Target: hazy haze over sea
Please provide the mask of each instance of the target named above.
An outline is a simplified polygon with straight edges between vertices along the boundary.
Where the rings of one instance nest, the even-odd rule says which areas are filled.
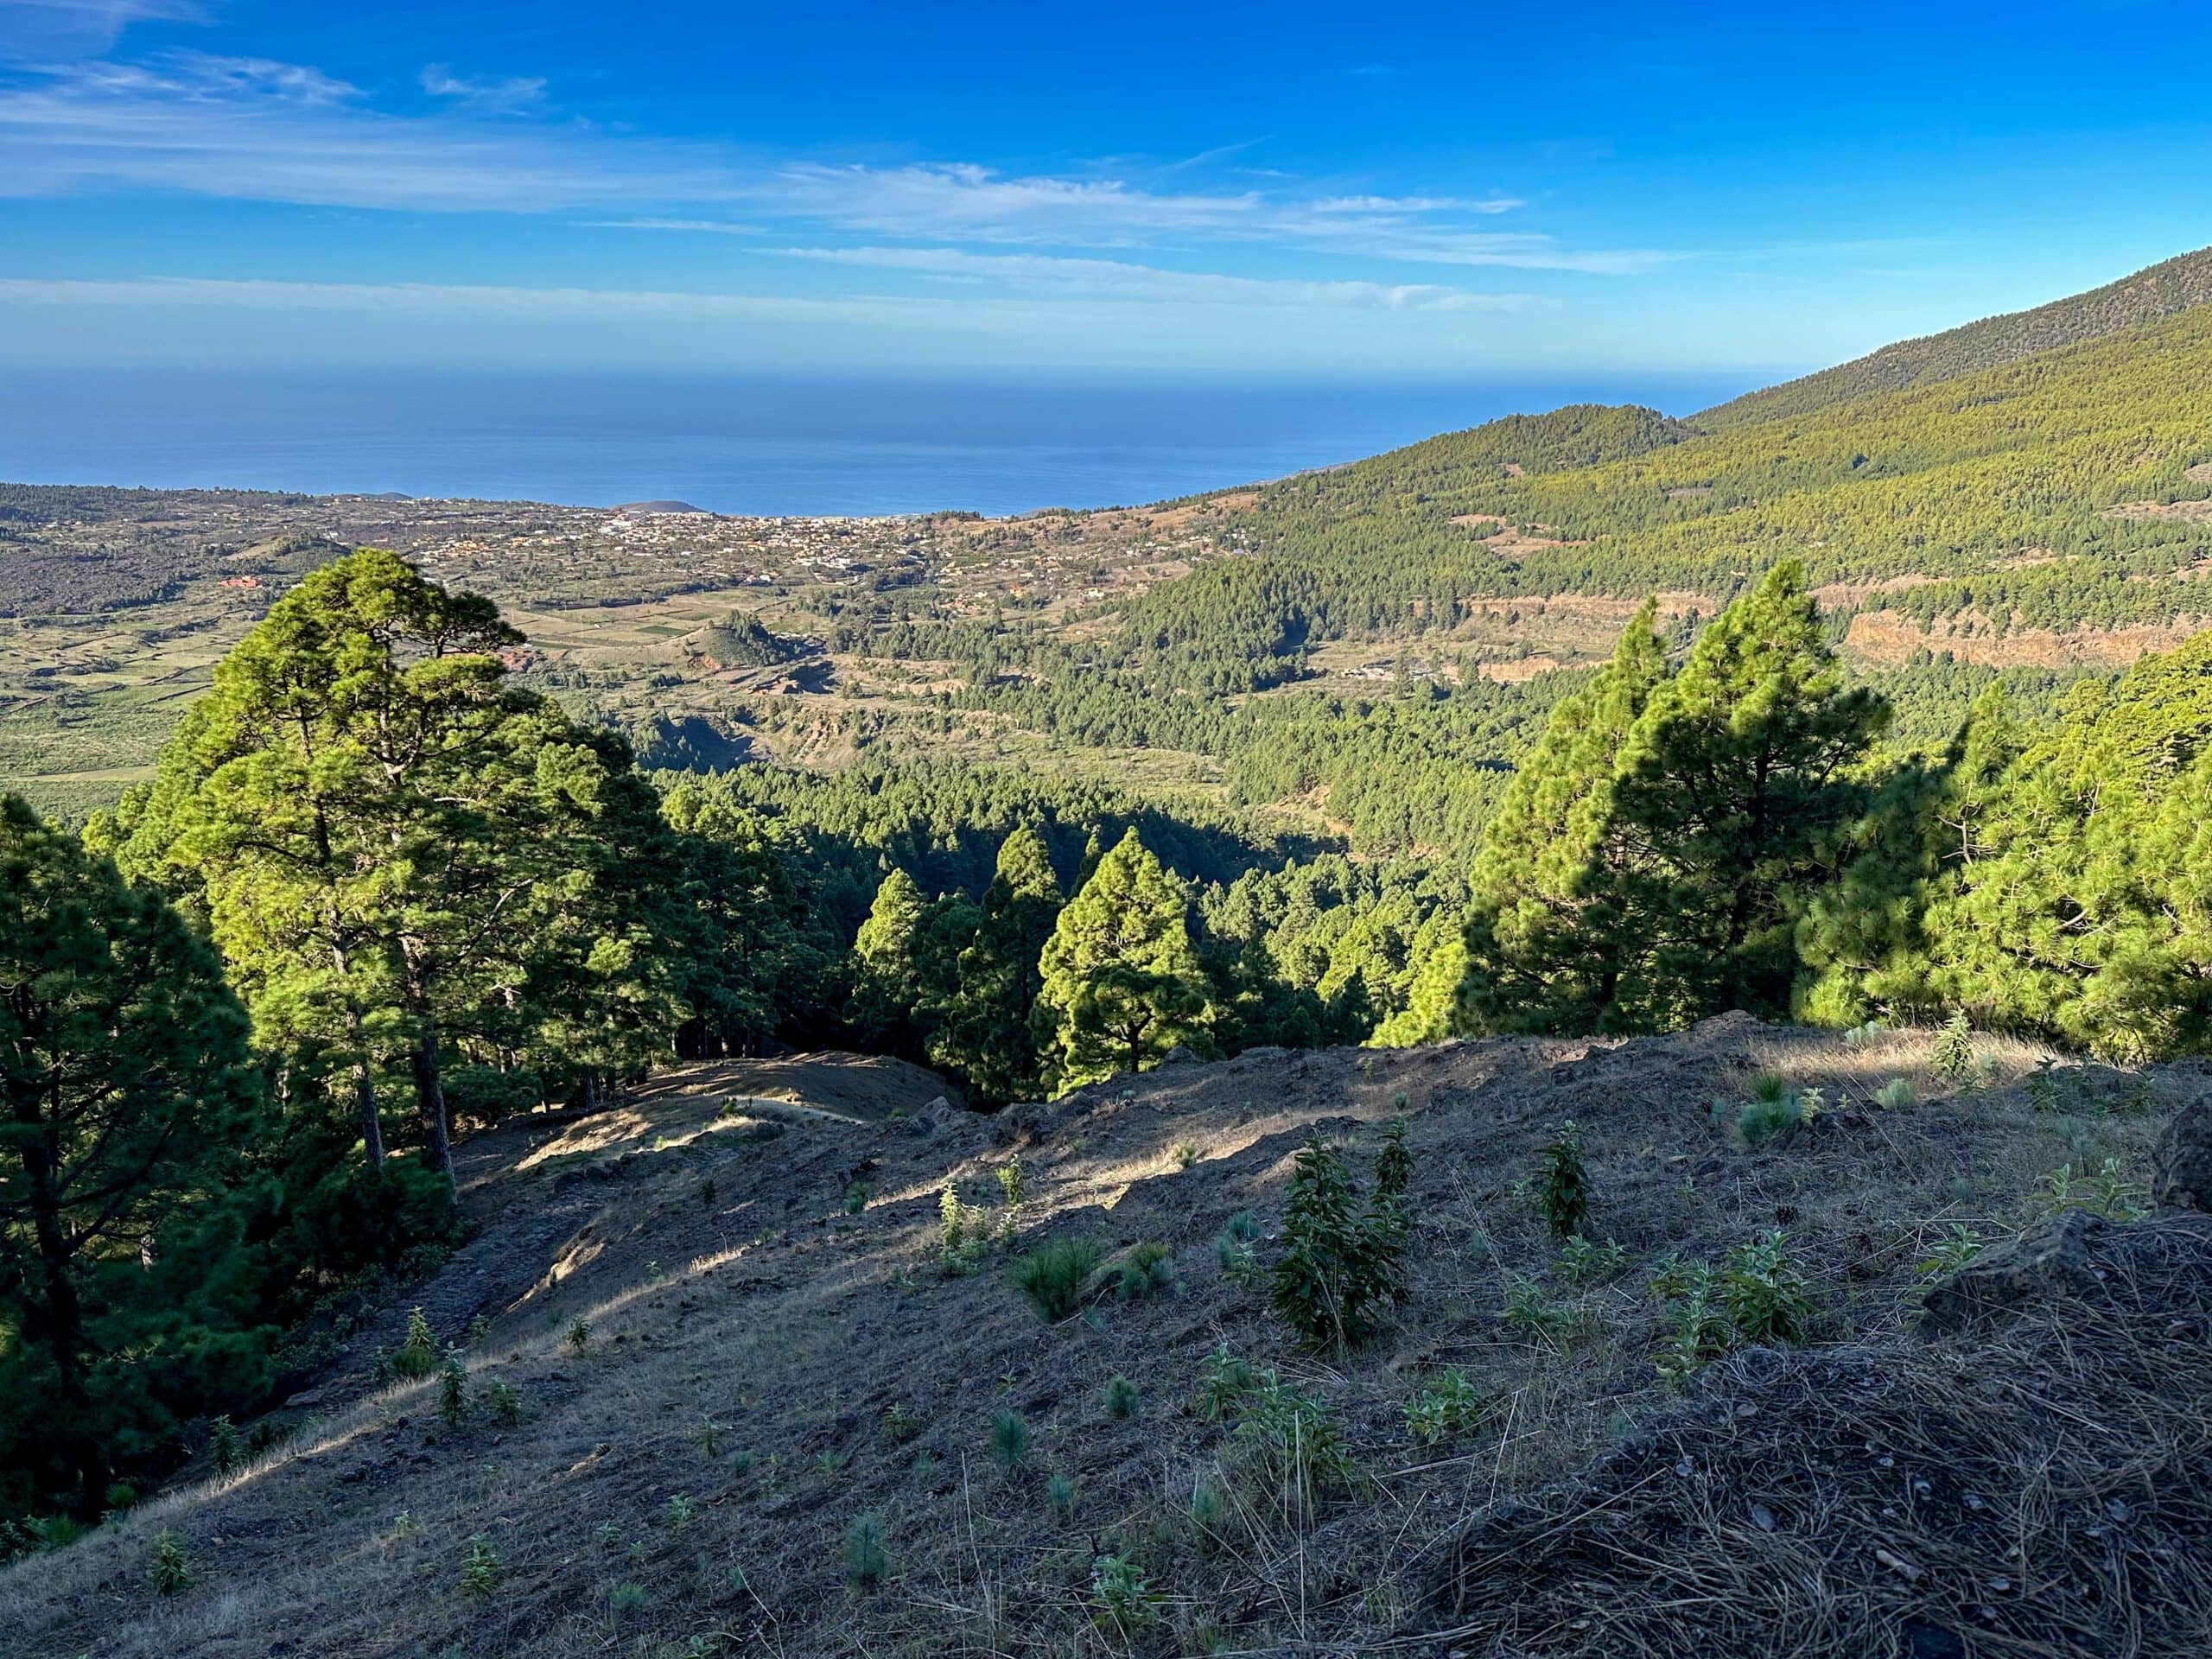
[[[1685,415],[1777,377],[1593,372],[1580,375],[1317,379],[1084,375],[886,378],[341,371],[312,373],[169,368],[0,372],[0,480],[20,482],[282,489],[321,493],[384,492],[598,505],[671,498],[730,513],[876,515],[950,508],[1003,515],[1052,505],[1094,506],[1147,501],[1331,465],[1503,415],[1586,401],[1643,403]]]

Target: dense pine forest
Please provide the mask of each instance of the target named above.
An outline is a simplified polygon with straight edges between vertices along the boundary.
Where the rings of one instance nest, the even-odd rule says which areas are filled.
[[[1503,422],[1345,467],[1182,505],[1215,541],[1160,579],[985,608],[905,575],[807,599],[816,629],[728,607],[681,648],[702,673],[787,676],[795,708],[817,656],[902,682],[899,702],[846,694],[836,765],[746,764],[815,715],[731,733],[572,664],[548,667],[499,601],[397,552],[289,540],[251,567],[280,589],[168,729],[151,771],[74,827],[12,795],[1,818],[0,1536],[10,1551],[61,1541],[163,1478],[212,1432],[317,1372],[343,1298],[419,1271],[455,1244],[454,1140],[544,1105],[600,1107],[674,1059],[842,1046],[930,1065],[982,1109],[1047,1098],[1185,1055],[1503,1034],[1665,1033],[1727,1010],[1842,1028],[1950,1020],[2126,1065],[2212,1049],[2212,633],[2196,634],[2212,516],[2212,311],[2161,276],[2149,301],[1915,353],[1910,365],[1702,420],[1588,407]],[[2164,629],[2134,664],[1970,661],[1969,640]],[[1496,643],[1560,604],[1612,648],[1501,676]],[[1382,642],[1396,655],[1371,693],[1313,685],[1330,652]],[[1096,765],[1029,766],[961,752],[976,732],[1010,734]],[[1867,620],[1895,619],[1917,642],[1897,662],[1853,648]],[[110,605],[158,599],[169,578],[134,556]],[[51,569],[22,613],[78,598]],[[1189,764],[1164,788],[1141,762],[1164,753]]]

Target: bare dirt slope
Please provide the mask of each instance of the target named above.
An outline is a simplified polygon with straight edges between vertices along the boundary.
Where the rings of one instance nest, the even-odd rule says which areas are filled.
[[[456,1427],[436,1415],[433,1382],[375,1387],[369,1357],[397,1343],[405,1301],[364,1331],[329,1378],[281,1414],[295,1432],[277,1452],[231,1479],[191,1478],[74,1546],[0,1571],[0,1644],[10,1655],[1059,1655],[1123,1653],[2184,1655],[2212,1637],[2209,1238],[2186,1219],[2105,1228],[2082,1247],[2125,1297],[1932,1338],[1916,1331],[1926,1260],[1957,1228],[1999,1240],[2044,1221],[2046,1176],[2067,1164],[2138,1181],[2161,1119],[2205,1086],[2202,1071],[2063,1067],[2030,1093],[2036,1052],[1986,1041],[1975,1088],[1938,1084],[1922,1033],[1846,1040],[1729,1019],[1663,1040],[1474,1042],[1399,1052],[1255,1052],[1221,1065],[1175,1066],[988,1119],[918,1100],[926,1073],[834,1092],[859,1067],[819,1065],[783,1103],[763,1072],[728,1068],[672,1076],[613,1114],[517,1125],[471,1144],[465,1176],[475,1237],[415,1294],[445,1340],[464,1338],[476,1411]],[[1212,1246],[1232,1215],[1252,1211],[1270,1261],[1291,1158],[1316,1133],[1346,1145],[1363,1187],[1382,1124],[1403,1111],[1414,1157],[1410,1299],[1379,1339],[1346,1356],[1300,1353],[1259,1290],[1225,1279]],[[1707,1262],[1778,1225],[1822,1310],[1808,1347],[1742,1351],[1670,1390],[1652,1363],[1668,1329],[1645,1285],[1667,1258]],[[1260,1465],[1253,1435],[1198,1409],[1207,1356],[1223,1348],[1326,1405],[1353,1471],[1302,1516]],[[1048,1325],[1009,1281],[1011,1257],[1074,1237],[1167,1246],[1180,1287],[1122,1300],[1103,1279],[1082,1317]],[[1541,1143],[1569,1117],[1581,1127],[1596,1193],[1590,1230],[1624,1247],[1619,1274],[1573,1284],[1521,1190]],[[1749,1152],[1713,1122],[1713,1100],[1744,1101],[1761,1069],[1825,1091],[1813,1126]],[[995,1230],[1007,1215],[996,1173],[1020,1160],[1014,1243],[962,1275],[939,1266],[940,1202],[949,1176]],[[1450,1367],[1480,1390],[1481,1422],[1456,1442],[1415,1440],[1404,1406]],[[1519,1280],[1574,1325],[1561,1352],[1499,1319]],[[146,1573],[162,1529],[181,1536],[196,1575],[182,1596],[156,1597]],[[849,1539],[879,1522],[888,1573],[874,1589],[850,1583]],[[1017,1414],[1027,1442],[1010,1471],[995,1453],[998,1414]],[[503,1426],[480,1404],[496,1380],[519,1395],[520,1421]],[[1096,1588],[1103,1557],[1143,1587],[1116,1604]],[[1916,1085],[1916,1103],[1872,1103],[1893,1077]],[[1135,1388],[1127,1416],[1104,1408],[1115,1376]]]

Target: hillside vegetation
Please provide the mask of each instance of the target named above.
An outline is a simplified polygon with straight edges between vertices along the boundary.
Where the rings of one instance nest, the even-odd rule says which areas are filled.
[[[1883,1652],[1916,1629],[1988,1649],[2170,1656],[2200,1651],[2212,1617],[2201,1467],[2212,1379],[2192,1341],[2139,1373],[2172,1318],[2202,1317],[2212,1235],[2183,1217],[2094,1234],[2096,1260],[2133,1264],[2143,1304],[2031,1303],[1987,1323],[1915,1332],[1923,1292],[1976,1252],[2052,1213],[2126,1218],[2142,1200],[2126,1174],[2196,1074],[2040,1068],[2033,1050],[1982,1040],[1958,1067],[1925,1033],[1847,1042],[1727,1020],[1681,1037],[1620,1044],[1516,1039],[1370,1057],[1342,1050],[1171,1068],[990,1121],[935,1107],[861,1122],[751,1097],[710,1068],[677,1074],[613,1115],[517,1123],[473,1142],[461,1162],[471,1240],[439,1274],[360,1322],[326,1379],[276,1414],[270,1448],[225,1473],[198,1462],[168,1495],[73,1548],[0,1575],[0,1612],[26,1655],[518,1654],[1358,1652]],[[1401,1115],[1410,1156],[1402,1296],[1360,1347],[1313,1351],[1271,1305],[1270,1278],[1296,1247],[1297,1159],[1314,1135],[1343,1146],[1358,1192]],[[461,1355],[461,1382],[383,1381],[414,1303]],[[1560,1240],[1546,1224],[1547,1152],[1574,1135],[1587,1208]],[[1792,1133],[1745,1149],[1738,1105],[1819,1095],[1823,1109]],[[147,1579],[163,1539],[189,1564],[189,1586],[165,1597]],[[1066,1256],[1048,1305],[1032,1270]]]
[[[2101,337],[2212,302],[2212,248],[2177,257],[2093,290],[2016,313],[1992,317],[1926,337],[1892,344],[1849,363],[1745,395],[1694,416],[1695,424],[1711,430],[1797,416],[1873,392],[1919,385],[2007,364],[2049,350]]]

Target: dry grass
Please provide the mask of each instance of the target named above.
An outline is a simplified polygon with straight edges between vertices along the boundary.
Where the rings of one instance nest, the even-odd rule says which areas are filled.
[[[1865,1046],[1729,1020],[1678,1038],[1616,1043],[1510,1041],[1379,1053],[1254,1054],[1221,1065],[1177,1067],[1001,1117],[861,1122],[747,1103],[734,1123],[719,1116],[728,1079],[677,1078],[641,1107],[588,1123],[529,1122],[469,1143],[463,1170],[479,1233],[436,1277],[381,1313],[352,1341],[280,1452],[224,1484],[186,1483],[68,1549],[0,1570],[0,1620],[11,1655],[337,1654],[571,1655],[689,1651],[1027,1656],[1368,1648],[1435,1623],[1440,1549],[1671,1423],[1686,1408],[1652,1368],[1662,1320],[1643,1287],[1662,1256],[1715,1261],[1766,1227],[1785,1226],[1822,1311],[1809,1363],[1880,1367],[1903,1350],[1925,1248],[1955,1223],[1995,1236],[2031,1222],[2041,1176],[2066,1160],[2139,1162],[2153,1128],[2133,1077],[2087,1068],[2070,1077],[2061,1111],[2033,1111],[2015,1082],[2040,1056],[1998,1044],[1999,1087],[1944,1094],[1924,1075],[1927,1037],[1902,1033]],[[1291,1154],[1316,1129],[1351,1144],[1358,1174],[1402,1096],[1416,1162],[1412,1300],[1385,1338],[1350,1356],[1300,1354],[1257,1292],[1224,1282],[1211,1243],[1239,1210],[1274,1227]],[[1093,1304],[1090,1319],[1043,1329],[995,1255],[968,1277],[937,1267],[938,1196],[946,1178],[995,1212],[995,1168],[1018,1152],[1026,1178],[1020,1243],[1084,1234],[1120,1250],[1147,1238],[1170,1245],[1185,1294]],[[1218,1344],[1328,1404],[1361,1481],[1297,1529],[1247,1471],[1231,1429],[1192,1409],[1205,1356]],[[372,1391],[370,1357],[393,1346],[411,1300],[449,1338],[481,1313],[491,1328],[470,1357],[477,1387],[502,1376],[524,1400],[520,1426],[438,1423],[427,1383]],[[1620,1241],[1629,1261],[1614,1283],[1575,1288],[1516,1186],[1554,1124],[1580,1123],[1595,1187],[1592,1231]],[[1832,1109],[1790,1142],[1748,1154],[1713,1128],[1709,1107],[1765,1068],[1827,1090]],[[1408,1396],[1447,1365],[1463,1370],[1490,1403],[1483,1432],[1463,1446],[1416,1445],[1402,1414]],[[1157,1597],[1157,1624],[1130,1641],[1095,1622],[1090,1574],[1099,1555],[1128,1557]],[[1520,1338],[1497,1318],[1514,1276],[1530,1275],[1580,1320],[1563,1354]],[[861,1514],[884,1522],[892,1572],[873,1595],[845,1584],[842,1540]],[[181,1531],[200,1576],[190,1593],[163,1602],[145,1584],[156,1532]],[[503,1563],[500,1587],[480,1605],[457,1587],[466,1541],[480,1533]],[[990,1459],[990,1419],[1018,1411],[1032,1434],[1027,1466],[1010,1479]],[[1918,1077],[1922,1103],[1887,1112],[1861,1103],[1890,1075]],[[1134,1415],[1108,1418],[1099,1392],[1118,1373],[1138,1388]],[[1045,1488],[1054,1475],[1075,1484],[1073,1518],[1054,1516]],[[893,1405],[918,1425],[910,1439],[881,1429]],[[1200,1486],[1217,1495],[1210,1525],[1191,1515]],[[582,1354],[563,1335],[579,1316],[592,1328]]]

